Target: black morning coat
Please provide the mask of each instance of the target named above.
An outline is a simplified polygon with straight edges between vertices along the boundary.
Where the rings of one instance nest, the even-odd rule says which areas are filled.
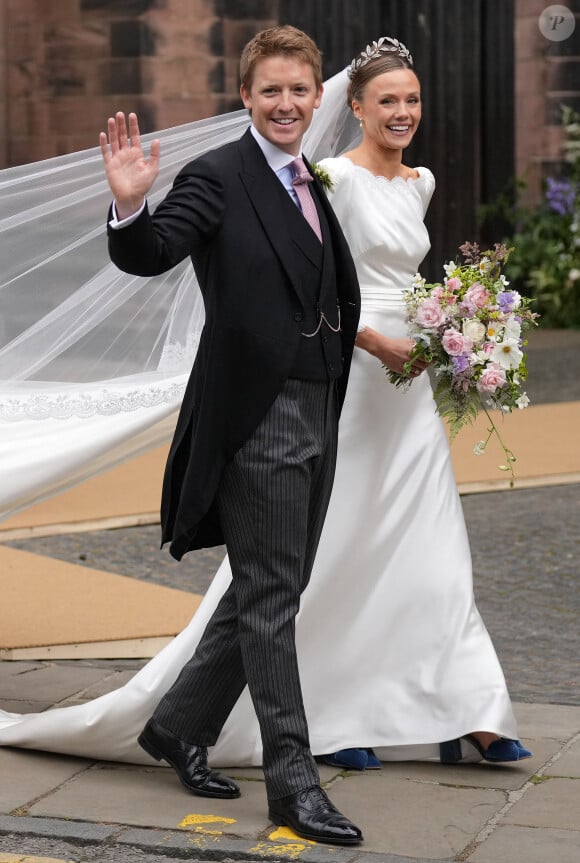
[[[307,254],[314,235],[304,219],[295,219],[291,200],[249,130],[241,138],[191,162],[180,171],[170,192],[151,216],[146,208],[134,223],[120,230],[108,229],[110,258],[122,270],[136,275],[151,276],[166,271],[190,254],[204,299],[206,319],[194,365],[185,392],[165,471],[161,508],[162,543],[171,542],[170,553],[177,559],[190,550],[224,543],[214,500],[223,468],[261,421],[289,376],[300,342],[308,299],[304,289],[305,274],[314,266]],[[310,186],[328,221],[337,277],[337,296],[341,311],[344,372],[337,382],[339,405],[343,403],[360,310],[360,296],[354,264],[344,237],[322,187],[316,179]],[[320,270],[313,270],[311,277],[320,281]]]

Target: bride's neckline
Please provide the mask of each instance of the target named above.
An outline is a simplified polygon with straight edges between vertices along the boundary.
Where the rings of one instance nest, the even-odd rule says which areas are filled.
[[[339,157],[350,163],[351,166],[363,172],[375,180],[381,180],[387,183],[395,183],[399,181],[405,184],[419,181],[423,175],[419,168],[414,168],[418,173],[417,177],[411,175],[407,177],[404,177],[400,175],[395,175],[394,177],[390,178],[382,174],[376,174],[367,168],[354,162],[346,156],[341,156]]]

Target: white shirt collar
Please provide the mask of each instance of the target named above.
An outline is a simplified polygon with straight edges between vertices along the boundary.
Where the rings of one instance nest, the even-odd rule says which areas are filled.
[[[250,128],[251,133],[262,151],[271,169],[276,173],[290,164],[296,157],[287,153],[276,146],[262,135],[252,124]]]

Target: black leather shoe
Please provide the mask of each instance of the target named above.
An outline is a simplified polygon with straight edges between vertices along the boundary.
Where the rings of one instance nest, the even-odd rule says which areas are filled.
[[[334,807],[325,792],[318,786],[313,786],[307,789],[277,800],[269,801],[269,818],[276,826],[288,826],[302,838],[319,842],[344,845],[359,844],[363,839],[361,831]]]
[[[240,796],[240,789],[234,781],[208,767],[206,747],[196,746],[180,740],[153,720],[149,720],[138,739],[139,745],[154,758],[158,761],[164,759],[174,768],[181,782],[191,793],[201,796],[217,798],[236,798]]]

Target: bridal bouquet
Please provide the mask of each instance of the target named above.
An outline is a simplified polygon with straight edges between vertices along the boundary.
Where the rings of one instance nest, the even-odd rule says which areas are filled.
[[[496,408],[506,412],[527,407],[529,400],[521,388],[527,377],[524,347],[528,342],[521,336],[525,330],[536,323],[537,314],[530,310],[530,301],[509,288],[509,283],[500,270],[510,251],[503,245],[497,243],[493,250],[481,251],[476,243],[465,243],[460,248],[464,263],[450,262],[444,266],[445,278],[442,283],[429,284],[417,273],[412,287],[405,295],[410,337],[416,342],[402,374],[387,369],[388,378],[397,388],[411,386],[410,372],[414,361],[420,358],[429,362],[435,373],[434,396],[438,413],[448,421],[452,440],[463,426],[474,421],[481,408],[486,414],[490,423],[487,439],[476,444],[474,453],[482,455],[494,434],[503,450],[506,462],[499,469],[510,472],[513,485],[515,456],[503,441],[487,408]]]

